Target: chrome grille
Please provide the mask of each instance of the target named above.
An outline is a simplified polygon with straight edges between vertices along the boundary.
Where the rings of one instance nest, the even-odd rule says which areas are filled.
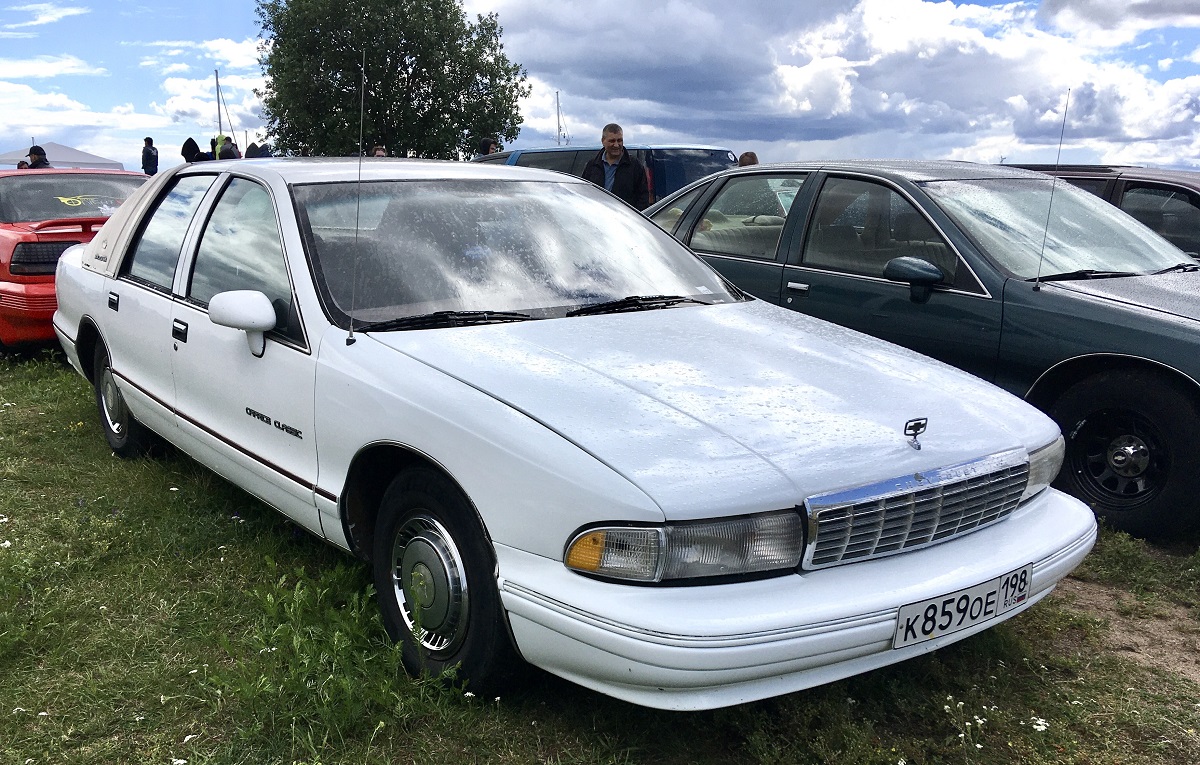
[[[994,523],[1010,515],[1017,506],[1026,487],[1029,469],[1027,456],[1023,450],[1013,450],[959,465],[809,498],[805,502],[809,520],[809,534],[803,567],[813,569],[886,556],[944,541]]]

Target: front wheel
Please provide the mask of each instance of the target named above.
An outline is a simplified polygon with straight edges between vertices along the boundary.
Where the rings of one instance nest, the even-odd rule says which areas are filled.
[[[492,693],[521,665],[510,639],[496,584],[494,553],[468,500],[450,480],[431,469],[417,468],[406,471],[395,478],[383,497],[376,529],[373,560],[373,574],[384,624],[391,638],[401,643],[404,666],[414,676],[442,676],[455,669],[459,680],[476,693]]]
[[[1194,437],[1200,427],[1200,410],[1194,393],[1163,375],[1121,371],[1101,373],[1085,379],[1068,389],[1049,410],[1066,437],[1066,456],[1055,485],[1089,504],[1112,527],[1138,536],[1167,537],[1185,532],[1197,526],[1200,491],[1200,462]]]
[[[129,410],[115,381],[108,353],[103,343],[98,343],[94,353],[94,375],[95,397],[105,438],[113,452],[123,458],[135,458],[147,454],[154,444],[154,434],[137,420]]]

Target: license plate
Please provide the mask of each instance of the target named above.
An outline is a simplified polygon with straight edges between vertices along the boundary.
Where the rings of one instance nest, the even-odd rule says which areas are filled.
[[[995,618],[1019,606],[1028,599],[1031,580],[1032,565],[1026,566],[987,582],[946,595],[901,607],[892,648],[901,648],[954,633]]]

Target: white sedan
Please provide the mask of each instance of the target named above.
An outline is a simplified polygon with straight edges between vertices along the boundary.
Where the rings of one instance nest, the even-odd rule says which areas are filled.
[[[73,366],[93,383],[105,435],[116,454],[133,457],[163,439],[265,501],[309,531],[371,563],[384,622],[413,673],[450,670],[480,692],[499,687],[523,661],[618,698],[669,710],[714,708],[787,693],[903,660],[958,640],[1011,617],[1045,596],[1090,551],[1097,530],[1089,508],[1050,488],[1064,445],[1054,422],[1006,392],[913,352],[746,297],[657,227],[589,183],[557,173],[465,163],[278,159],[189,164],[155,176],[120,209],[90,244],[69,249],[58,265],[55,330]]]

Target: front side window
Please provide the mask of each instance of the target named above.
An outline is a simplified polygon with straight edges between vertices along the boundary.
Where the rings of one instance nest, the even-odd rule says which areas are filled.
[[[540,318],[563,316],[572,309],[633,296],[671,295],[689,297],[705,303],[738,301],[715,272],[655,225],[591,184],[517,181],[447,181],[443,180],[316,184],[295,186],[293,193],[321,292],[331,318],[345,328],[350,321],[378,322],[442,311],[512,311]],[[379,216],[360,216],[360,226],[347,225],[346,207],[352,208],[360,196],[362,209],[383,210]]]
[[[959,269],[956,255],[930,222],[908,199],[889,186],[859,179],[831,177],[823,185],[805,244],[803,263],[808,266],[873,277],[882,277],[886,264],[895,257],[918,257],[938,266],[944,274],[943,284],[954,284]]]
[[[236,290],[254,290],[262,292],[271,300],[276,312],[276,331],[298,340],[298,327],[293,315],[293,297],[277,220],[270,195],[261,185],[235,177],[223,191],[203,231],[192,272],[187,296],[192,302],[205,306],[218,293]]]
[[[740,257],[769,260],[775,259],[779,241],[788,211],[804,179],[803,175],[774,176],[753,175],[733,177],[726,181],[702,215],[691,239],[691,246],[698,251]]]
[[[129,256],[122,265],[122,274],[142,283],[170,291],[186,233],[200,203],[215,179],[216,175],[190,175],[178,177],[147,218]]]
[[[1082,272],[1109,275],[1152,273],[1179,264],[1184,258],[1180,250],[1101,199],[1066,184],[1056,183],[1051,179],[999,178],[992,179],[931,181],[920,185],[997,266],[1016,277],[1026,279],[1063,277]]]

